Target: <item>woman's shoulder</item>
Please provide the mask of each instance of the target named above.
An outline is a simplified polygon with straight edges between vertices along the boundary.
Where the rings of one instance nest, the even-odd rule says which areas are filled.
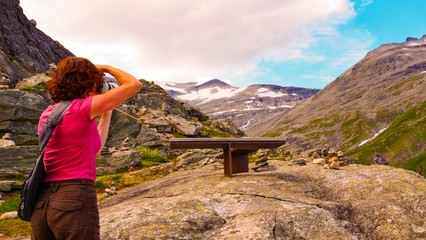
[[[86,115],[90,118],[90,113],[91,103],[93,96],[91,96],[81,99],[74,99],[70,109],[73,112],[79,112]]]

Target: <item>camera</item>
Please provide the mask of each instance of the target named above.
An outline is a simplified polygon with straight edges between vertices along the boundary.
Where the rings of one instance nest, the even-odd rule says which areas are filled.
[[[109,82],[104,78],[104,80],[101,84],[96,90],[97,93],[102,94],[114,88],[118,87],[118,85],[114,83]],[[105,76],[103,74],[100,76],[104,77]]]

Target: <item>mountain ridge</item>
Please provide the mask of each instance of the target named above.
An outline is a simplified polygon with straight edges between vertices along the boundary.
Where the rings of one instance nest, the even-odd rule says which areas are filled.
[[[361,142],[371,138],[382,130],[388,127],[401,116],[411,109],[419,107],[426,98],[426,35],[419,39],[411,39],[403,43],[383,44],[378,48],[369,52],[366,56],[311,98],[293,108],[287,112],[266,120],[257,125],[245,131],[249,136],[285,136],[293,146],[307,150],[320,147],[321,144],[327,144],[332,147],[348,151],[357,148]],[[423,130],[417,129],[408,139],[401,151],[408,151],[412,154],[403,154],[407,157],[398,160],[391,153],[383,153],[386,157],[388,164],[403,166],[405,162],[414,157],[425,150],[426,137],[422,135]],[[370,163],[374,155],[367,157],[370,159],[360,159],[355,155],[350,155],[355,159],[365,163]],[[425,117],[422,113],[419,121],[425,121]],[[409,139],[423,139],[420,141],[414,142]],[[409,148],[415,148],[419,151],[410,151]]]
[[[239,128],[244,129],[257,122],[266,115],[276,114],[285,111],[317,93],[319,89],[295,87],[287,87],[271,84],[255,84],[241,88],[235,87],[218,79],[214,79],[201,84],[189,83],[182,85],[178,83],[159,82],[158,84],[166,90],[173,97],[187,102],[192,105],[199,108],[208,115],[216,119],[231,119]]]

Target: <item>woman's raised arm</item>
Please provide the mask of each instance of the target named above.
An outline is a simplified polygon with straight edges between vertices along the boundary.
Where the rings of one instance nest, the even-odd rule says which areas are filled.
[[[103,94],[99,94],[93,97],[91,105],[91,119],[94,119],[95,117],[116,107],[135,94],[141,89],[142,85],[140,81],[130,74],[124,71],[114,67],[107,65],[95,65],[100,73],[109,73],[119,81],[121,85],[118,87],[110,90]]]

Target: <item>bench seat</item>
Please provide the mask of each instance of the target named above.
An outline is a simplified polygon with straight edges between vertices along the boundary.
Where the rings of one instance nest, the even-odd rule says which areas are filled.
[[[248,166],[248,154],[257,151],[258,149],[271,148],[276,148],[286,143],[285,139],[281,138],[172,138],[170,141],[170,149],[198,149],[221,148],[223,149],[224,167],[224,172],[225,176],[232,177],[232,174],[240,173],[249,171]]]

